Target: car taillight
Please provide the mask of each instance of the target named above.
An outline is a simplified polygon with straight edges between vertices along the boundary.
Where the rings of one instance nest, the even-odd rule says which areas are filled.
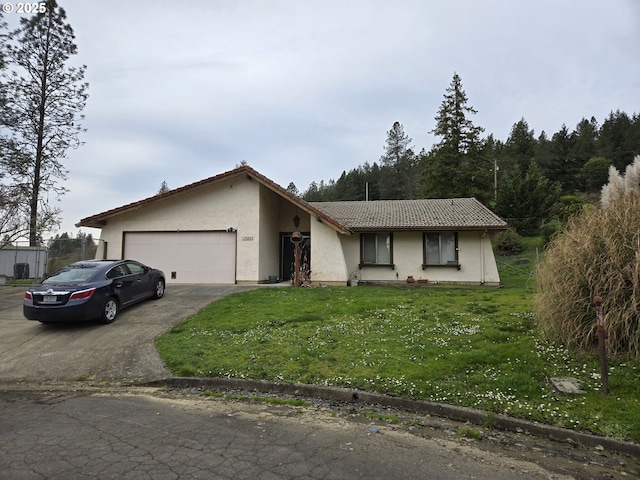
[[[78,300],[82,300],[90,298],[95,292],[97,290],[94,288],[82,291],[74,292],[69,299],[71,301]]]
[[[31,293],[27,291],[26,293],[25,291],[25,294],[24,299],[27,300],[32,301],[33,298]]]

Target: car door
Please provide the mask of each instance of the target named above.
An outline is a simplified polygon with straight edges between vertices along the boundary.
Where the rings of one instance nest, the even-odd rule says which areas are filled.
[[[107,272],[107,278],[112,279],[114,291],[118,297],[119,301],[122,306],[132,303],[135,299],[136,279],[134,275],[132,275],[126,264],[118,264]]]
[[[149,297],[153,291],[152,279],[150,275],[150,269],[137,262],[130,261],[125,263],[134,278],[135,286],[135,291],[133,299],[135,301],[141,300]]]

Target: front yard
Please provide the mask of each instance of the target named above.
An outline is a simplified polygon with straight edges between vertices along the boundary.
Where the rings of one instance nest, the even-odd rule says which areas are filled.
[[[595,348],[588,356],[574,356],[563,347],[549,342],[536,333],[531,307],[533,289],[529,275],[531,264],[520,265],[514,260],[499,259],[505,288],[437,286],[419,288],[360,286],[356,287],[266,288],[232,295],[209,306],[157,339],[156,344],[162,357],[175,375],[266,379],[274,381],[350,387],[394,395],[472,407],[632,441],[640,442],[640,362],[623,359],[610,359],[609,397],[601,396],[598,356]],[[586,393],[582,395],[559,394],[551,388],[549,377],[577,377]]]

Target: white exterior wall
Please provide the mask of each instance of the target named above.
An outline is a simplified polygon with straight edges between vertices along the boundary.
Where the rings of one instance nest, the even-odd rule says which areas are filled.
[[[326,283],[336,283],[345,285],[349,278],[349,272],[343,251],[340,237],[341,235],[332,228],[323,223],[313,220],[310,225],[311,239],[311,278],[313,282]]]
[[[109,219],[106,225],[102,227],[101,240],[108,242],[107,253],[108,258],[121,258],[123,250],[122,231],[189,231],[226,230],[231,227],[237,229],[237,262],[236,277],[237,281],[256,282],[259,276],[260,204],[259,200],[260,184],[242,177],[232,179],[210,186],[190,191],[182,194]],[[98,258],[102,258],[102,252],[97,252]]]
[[[265,187],[261,185],[260,189],[259,244],[259,268],[257,280],[262,281],[267,281],[269,276],[278,276],[280,271],[279,262],[279,250],[280,232],[279,228],[280,206],[281,197]]]
[[[359,270],[361,281],[406,281],[408,276],[413,276],[415,280],[426,279],[430,282],[447,282],[498,285],[500,280],[489,236],[479,231],[458,232],[458,259],[460,266],[460,271],[456,267],[440,266],[430,266],[423,270],[422,266],[423,258],[423,232],[393,232],[393,253],[395,268],[380,266],[366,266],[359,269],[360,255],[360,235],[342,236],[341,241],[344,251],[348,273]]]

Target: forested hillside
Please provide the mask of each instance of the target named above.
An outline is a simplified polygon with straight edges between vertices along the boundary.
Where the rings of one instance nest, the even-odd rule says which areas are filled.
[[[468,102],[460,77],[455,74],[435,118],[436,126],[432,132],[440,141],[428,151],[423,148],[417,153],[401,122],[395,122],[387,133],[386,144],[380,158],[343,172],[337,180],[313,182],[301,196],[308,201],[323,201],[471,197],[475,197],[495,210],[523,233],[533,233],[550,217],[553,208],[570,209],[599,191],[607,181],[610,165],[621,171],[640,153],[640,114],[613,111],[599,124],[596,118],[583,118],[571,131],[566,125],[552,135],[542,131],[537,135],[524,118],[514,124],[508,138],[501,140],[490,134],[485,135],[482,127],[474,125],[472,117],[476,111]]]

